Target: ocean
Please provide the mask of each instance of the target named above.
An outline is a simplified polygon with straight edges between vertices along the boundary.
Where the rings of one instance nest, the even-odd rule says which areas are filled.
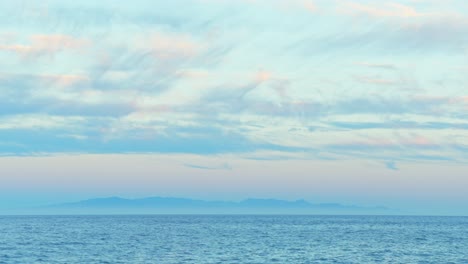
[[[146,215],[144,216],[0,216],[0,263],[85,263],[286,263],[468,263],[468,217],[424,217],[402,216],[275,216],[205,215]]]

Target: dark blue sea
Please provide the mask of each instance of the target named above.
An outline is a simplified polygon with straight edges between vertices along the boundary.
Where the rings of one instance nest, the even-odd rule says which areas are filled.
[[[353,216],[192,216],[184,215],[172,216],[0,216],[0,263],[187,263],[468,263],[468,217]]]

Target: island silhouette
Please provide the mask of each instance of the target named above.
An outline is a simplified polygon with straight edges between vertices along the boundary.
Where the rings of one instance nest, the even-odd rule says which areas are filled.
[[[212,201],[186,198],[168,197],[156,197],[151,197],[132,199],[117,197],[94,198],[70,203],[64,203],[49,205],[28,209],[31,213],[40,214],[375,214],[392,214],[392,210],[383,206],[374,206],[370,207],[354,205],[348,205],[337,203],[312,203],[302,199],[293,201],[276,199],[268,199],[250,198],[239,201]]]

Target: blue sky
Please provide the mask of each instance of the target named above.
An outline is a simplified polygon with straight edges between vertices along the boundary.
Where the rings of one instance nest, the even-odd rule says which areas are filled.
[[[49,201],[107,195],[140,196],[158,194],[209,198],[234,199],[250,196],[316,200],[389,205],[394,207],[425,208],[426,212],[468,213],[463,206],[468,200],[464,186],[468,186],[468,78],[468,5],[466,1],[448,0],[367,1],[361,0],[250,0],[102,1],[49,1],[9,1],[0,3],[0,174],[2,196],[6,205],[19,204],[26,194],[34,201]]]

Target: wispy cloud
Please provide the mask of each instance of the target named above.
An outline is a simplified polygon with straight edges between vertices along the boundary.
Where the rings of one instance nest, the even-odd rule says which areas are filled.
[[[229,1],[189,0],[190,11],[166,12],[178,9],[180,2],[158,3],[150,8],[146,3],[114,5],[52,2],[46,5],[31,2],[27,9],[13,3],[3,7],[7,14],[1,17],[0,57],[6,66],[0,71],[0,114],[2,135],[11,147],[5,153],[62,152],[96,152],[109,153],[146,152],[211,154],[216,153],[242,153],[247,156],[264,151],[277,151],[276,157],[330,159],[346,159],[358,156],[384,163],[398,159],[391,156],[434,157],[440,156],[459,161],[464,154],[460,138],[467,130],[465,114],[468,104],[464,90],[466,80],[460,72],[452,69],[463,67],[462,55],[467,46],[466,15],[462,9],[439,8],[440,3],[397,1],[390,2],[298,0],[290,1]],[[374,157],[381,150],[382,156]]]
[[[425,16],[427,14],[416,11],[413,7],[395,2],[376,2],[371,4],[367,4],[350,1],[344,2],[344,7],[340,8],[341,12],[359,15],[366,15],[379,18],[386,17],[408,18]]]
[[[393,65],[395,64],[379,63],[361,62],[357,62],[356,65],[372,68],[382,69],[387,70],[393,70],[397,69],[397,66]]]
[[[36,34],[38,35],[33,35],[28,38],[28,43],[24,44],[14,43],[4,44],[0,43],[0,50],[6,51],[13,52],[19,55],[23,58],[34,58],[43,56],[47,56],[52,57],[56,54],[60,52],[71,51],[79,51],[86,47],[90,45],[89,41],[85,39],[79,39],[71,36],[58,34],[45,35],[43,34]]]
[[[385,163],[386,167],[391,170],[398,170],[398,168],[395,162],[391,161],[389,161]]]
[[[217,166],[210,166],[190,164],[184,164],[184,166],[191,168],[197,169],[208,170],[232,170],[232,167],[227,163]]]

